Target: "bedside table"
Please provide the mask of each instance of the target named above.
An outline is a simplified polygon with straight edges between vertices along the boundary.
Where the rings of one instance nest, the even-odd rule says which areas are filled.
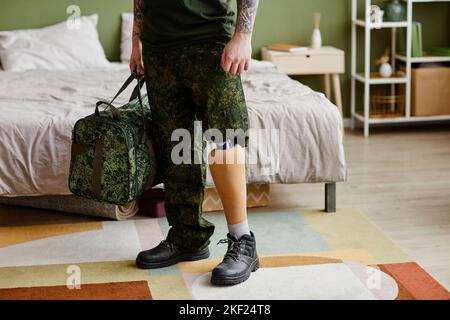
[[[340,74],[345,73],[345,55],[344,51],[333,47],[323,47],[320,49],[308,49],[299,53],[293,53],[267,50],[267,48],[262,48],[262,60],[269,61],[275,64],[281,72],[291,75],[324,75],[325,93],[328,99],[331,99],[330,76],[332,77],[335,99],[335,103],[342,115],[342,98],[340,80]]]

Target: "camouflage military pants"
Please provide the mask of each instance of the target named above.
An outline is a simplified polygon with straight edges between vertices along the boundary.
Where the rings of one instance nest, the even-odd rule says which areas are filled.
[[[187,129],[194,137],[194,121],[202,121],[202,130],[216,128],[225,136],[227,129],[241,129],[246,132],[248,128],[248,115],[240,76],[225,73],[220,65],[221,57],[224,45],[217,43],[206,43],[208,44],[193,45],[175,49],[156,49],[143,45],[143,57],[146,81],[152,113],[152,132],[158,164],[158,174],[165,186],[166,196],[165,208],[170,228],[167,239],[175,244],[191,249],[196,249],[209,245],[209,239],[214,231],[214,225],[202,217],[202,207],[206,168],[205,164],[174,164],[171,158],[172,148],[180,142],[171,140],[172,131],[180,128]],[[244,143],[248,144],[247,137]]]

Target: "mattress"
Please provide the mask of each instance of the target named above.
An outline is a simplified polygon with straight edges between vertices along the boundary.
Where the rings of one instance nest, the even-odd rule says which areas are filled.
[[[107,69],[75,71],[46,71],[10,72],[0,71],[0,196],[66,195],[70,193],[67,184],[70,159],[71,137],[72,128],[77,120],[93,113],[95,101],[111,98],[128,76],[128,66],[116,64]],[[299,183],[344,181],[347,176],[342,138],[342,119],[337,109],[323,94],[316,92],[281,73],[272,65],[256,61],[253,70],[242,75],[243,85],[248,105],[251,131],[248,161],[247,179],[249,183]],[[131,93],[131,88],[117,100],[117,105],[124,104]],[[209,172],[206,184],[213,185]]]

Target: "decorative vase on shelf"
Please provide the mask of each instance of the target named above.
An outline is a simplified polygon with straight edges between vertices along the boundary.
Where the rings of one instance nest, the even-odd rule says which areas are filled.
[[[322,37],[320,29],[320,20],[321,16],[320,13],[316,13],[315,16],[315,25],[311,40],[311,48],[314,49],[320,49],[322,46]]]
[[[380,65],[379,73],[381,77],[385,78],[389,78],[391,77],[393,73],[392,66],[388,63],[384,63]]]
[[[376,64],[380,66],[379,71],[380,76],[384,78],[389,78],[391,77],[393,73],[393,69],[390,63],[389,64],[390,57],[389,59],[390,49],[386,49],[384,54],[381,58],[376,61]]]
[[[404,6],[401,2],[400,0],[388,0],[390,1],[386,4],[385,11],[385,21],[395,22],[398,21],[405,21],[406,19],[406,10]]]
[[[382,27],[384,12],[380,7],[376,5],[372,5],[370,8],[370,20],[374,28],[379,29]]]

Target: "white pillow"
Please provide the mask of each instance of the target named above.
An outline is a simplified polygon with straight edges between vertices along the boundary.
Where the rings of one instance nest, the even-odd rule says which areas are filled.
[[[97,14],[80,18],[79,28],[75,29],[69,28],[67,22],[60,23],[40,29],[19,30],[11,31],[0,31],[0,59],[4,70],[9,71],[44,70],[73,70],[102,67],[108,67],[109,63],[99,40],[99,36],[97,30],[98,16]]]
[[[133,27],[134,17],[132,13],[122,13],[122,24],[121,47],[121,54],[120,58],[122,63],[129,63],[130,61],[131,54],[132,50],[132,39]]]

